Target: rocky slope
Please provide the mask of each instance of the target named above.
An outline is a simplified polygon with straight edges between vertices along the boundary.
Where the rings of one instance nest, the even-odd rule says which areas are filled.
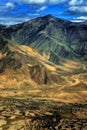
[[[31,21],[16,25],[8,26],[8,27],[0,25],[0,33],[4,35],[5,37],[13,40],[20,44],[28,45],[34,48],[43,55],[47,56],[47,60],[48,59],[53,62],[58,64],[58,62],[60,59],[60,57],[65,58],[73,59],[75,60],[80,59],[84,60],[87,59],[87,24],[85,23],[73,23],[63,19],[55,18],[55,17],[51,15],[46,15],[48,16],[41,17],[31,20]]]
[[[51,81],[47,79],[49,78],[50,80],[51,75],[50,70],[45,67],[45,59],[34,50],[26,46],[16,44],[9,40],[6,40],[1,34],[0,37],[0,77],[1,75],[0,81],[0,85],[2,88],[4,84],[5,85],[4,87],[9,85],[12,86],[21,86],[25,85],[28,86],[28,85],[37,87],[37,84],[47,84]],[[3,83],[2,81],[3,79]],[[10,84],[9,82],[10,80]]]

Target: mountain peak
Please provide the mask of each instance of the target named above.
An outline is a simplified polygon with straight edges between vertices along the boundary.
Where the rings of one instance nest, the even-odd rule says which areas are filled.
[[[55,17],[51,14],[47,14],[47,15],[44,16],[46,17]]]
[[[51,14],[49,14],[42,17],[44,18],[48,18],[48,19],[52,18],[56,18]]]

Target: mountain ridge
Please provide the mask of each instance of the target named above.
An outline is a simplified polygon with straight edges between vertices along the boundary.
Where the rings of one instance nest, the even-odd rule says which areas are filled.
[[[45,53],[45,52],[49,54],[49,60],[55,63],[58,63],[58,61],[56,62],[52,59],[55,59],[56,58],[54,54],[59,57],[71,59],[76,60],[82,59],[81,60],[87,59],[87,37],[86,39],[87,31],[87,24],[81,23],[74,23],[63,19],[57,18],[51,15],[47,15],[47,16],[40,17],[21,24],[9,26],[10,27],[0,27],[1,29],[0,33],[5,36],[5,37],[14,41],[18,43],[18,44],[22,44],[27,45],[35,49],[41,54]]]

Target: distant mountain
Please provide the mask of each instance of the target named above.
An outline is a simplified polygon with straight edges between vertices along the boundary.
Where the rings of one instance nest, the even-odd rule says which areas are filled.
[[[4,35],[7,38],[17,42],[17,43],[31,46],[43,55],[47,56],[47,59],[54,62],[54,63],[58,64],[60,59],[62,58],[66,58],[76,60],[83,59],[87,59],[87,23],[74,23],[63,19],[55,18],[55,17],[51,15],[47,15],[47,16],[37,18],[27,22],[21,24],[9,26],[0,26],[0,33]]]

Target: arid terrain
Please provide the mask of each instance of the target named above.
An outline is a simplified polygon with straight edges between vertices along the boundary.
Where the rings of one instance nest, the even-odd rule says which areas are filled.
[[[87,130],[87,106],[85,103],[84,105],[80,104],[67,104],[60,102],[56,102],[43,100],[32,100],[31,98],[27,99],[22,99],[21,96],[19,100],[19,98],[0,98],[0,130]]]

